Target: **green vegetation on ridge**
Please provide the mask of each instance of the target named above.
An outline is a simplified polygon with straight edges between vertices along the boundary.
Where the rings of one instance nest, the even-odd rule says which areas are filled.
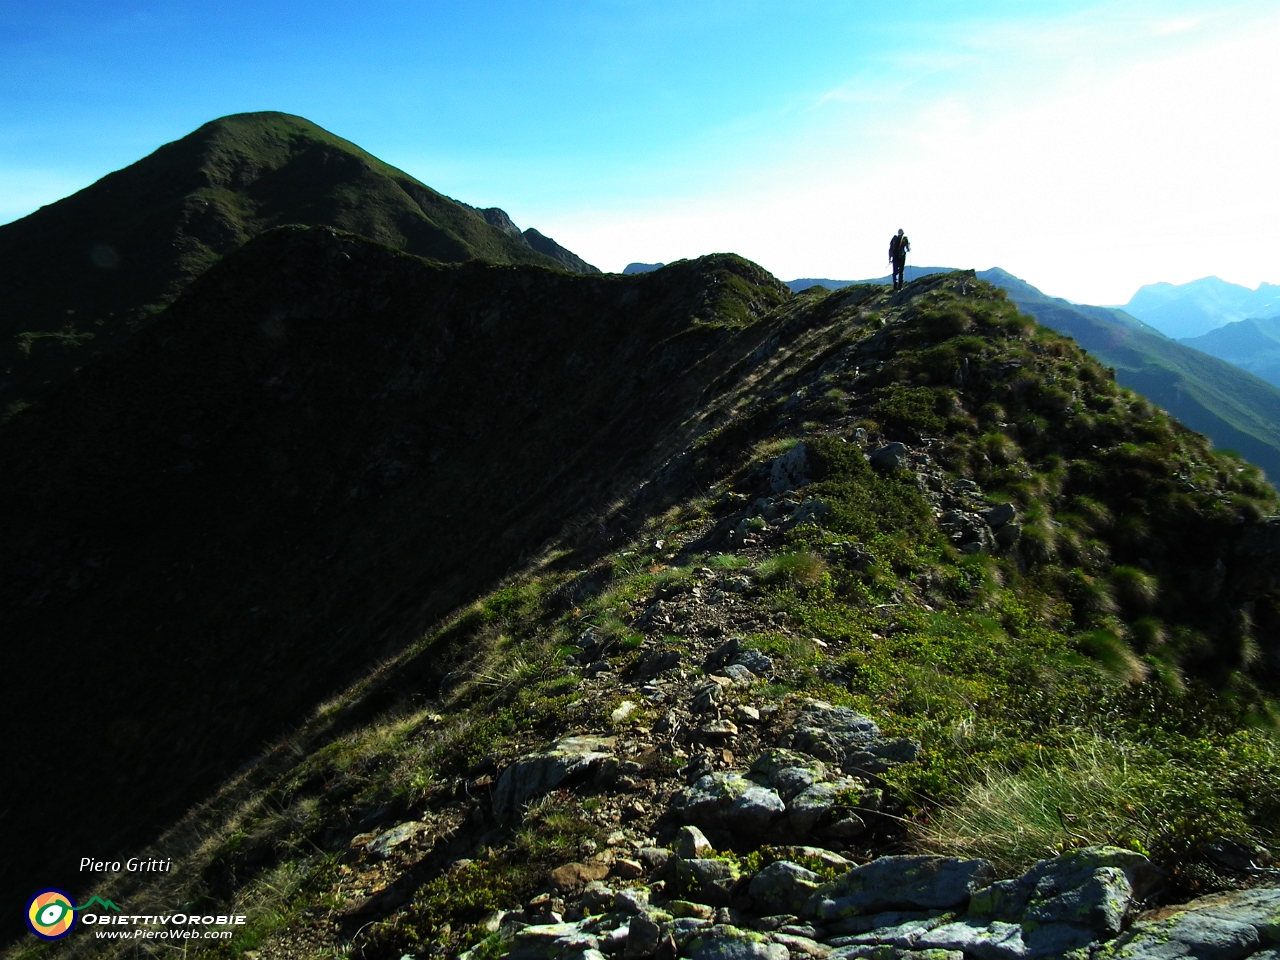
[[[251,912],[251,927],[205,955],[283,957],[302,951],[364,957],[449,956],[484,939],[487,911],[518,906],[545,887],[547,872],[608,842],[605,813],[632,794],[590,782],[552,793],[515,824],[496,823],[484,797],[503,767],[565,734],[613,734],[654,809],[626,800],[637,836],[661,829],[662,800],[677,786],[675,748],[695,749],[696,734],[656,738],[657,710],[614,720],[621,698],[641,698],[629,673],[647,652],[676,648],[686,656],[672,691],[703,679],[702,655],[723,641],[725,623],[774,660],[773,676],[738,695],[784,715],[806,696],[854,706],[922,746],[920,756],[883,775],[883,814],[859,855],[907,847],[990,857],[1009,870],[1060,850],[1103,841],[1146,852],[1169,871],[1171,896],[1231,883],[1206,854],[1217,839],[1280,842],[1280,766],[1275,695],[1280,687],[1280,571],[1264,536],[1280,502],[1256,469],[1208,444],[1124,387],[1073,343],[1023,317],[1000,291],[963,274],[915,283],[901,299],[871,288],[797,296],[744,328],[770,330],[768,359],[744,360],[718,408],[717,426],[688,447],[683,475],[666,469],[668,498],[638,494],[613,517],[614,538],[570,540],[436,628],[385,667],[378,683],[361,685],[328,705],[263,771],[260,791],[229,789],[163,840],[180,860],[174,875],[128,891],[133,903],[231,902]],[[363,853],[372,812],[423,823],[429,839],[404,858],[379,861]],[[1019,537],[966,551],[945,518],[1014,503]],[[809,482],[792,491],[773,488],[773,460],[803,441]],[[887,440],[909,445],[909,469],[874,469],[862,455]],[[612,669],[594,673],[569,660],[589,634]],[[751,868],[767,850],[722,851]],[[404,893],[383,907],[366,905],[373,891]]]

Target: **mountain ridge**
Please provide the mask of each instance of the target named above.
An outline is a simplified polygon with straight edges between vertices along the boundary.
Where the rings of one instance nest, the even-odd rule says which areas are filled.
[[[1262,729],[1275,727],[1280,676],[1280,497],[1258,474],[1121,386],[1078,345],[1019,313],[1003,291],[965,271],[917,278],[899,293],[871,284],[795,295],[754,264],[723,254],[632,277],[586,277],[522,266],[434,264],[328,229],[282,228],[259,237],[207,273],[148,330],[0,434],[1,582],[23,585],[0,598],[6,629],[36,627],[76,668],[54,685],[22,684],[34,663],[4,664],[2,710],[41,711],[44,739],[5,742],[18,823],[2,866],[11,889],[71,873],[89,833],[105,848],[133,821],[133,841],[175,862],[170,875],[110,877],[93,891],[136,912],[245,913],[230,943],[194,944],[196,955],[427,957],[542,955],[576,930],[642,954],[643,933],[669,936],[668,957],[723,940],[818,955],[872,916],[780,909],[769,878],[792,876],[803,895],[858,868],[939,867],[1013,878],[1109,864],[1169,878],[1156,904],[1248,882],[1249,875],[1212,858],[1215,843],[1279,843],[1280,756]],[[73,764],[38,751],[64,725],[94,730],[95,710],[111,720]],[[1086,945],[1136,933],[1127,916],[1070,935]],[[121,957],[137,947],[82,936],[64,951]],[[1015,904],[997,933],[1037,935]],[[66,815],[92,789],[96,823]],[[290,719],[264,756],[269,714]],[[55,834],[24,829],[36,815],[61,825]],[[987,928],[964,919],[949,935]],[[1029,791],[1038,816],[1015,806]],[[38,657],[31,643],[2,652]]]
[[[1167,337],[1147,323],[1116,308],[1075,304],[1063,299],[1050,297],[998,267],[976,275],[1005,289],[1017,305],[1040,322],[1073,338],[1107,365],[1115,368],[1120,382],[1158,404],[1191,427],[1207,435],[1221,448],[1236,450],[1266,470],[1269,476],[1280,477],[1280,390],[1254,374]],[[952,268],[922,267],[910,270],[913,277],[947,272]],[[815,283],[850,284],[854,281],[818,281],[806,279],[788,282],[794,288]],[[889,282],[887,278],[864,282]]]
[[[1225,324],[1201,336],[1180,340],[1183,344],[1233,364],[1275,385],[1280,386],[1280,317],[1260,317],[1240,320]]]

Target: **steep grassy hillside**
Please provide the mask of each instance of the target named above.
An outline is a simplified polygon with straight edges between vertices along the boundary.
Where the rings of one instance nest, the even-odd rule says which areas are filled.
[[[1158,331],[1119,309],[1076,304],[1046,295],[1033,286],[998,268],[977,273],[979,277],[1004,289],[1018,307],[1048,327],[1073,338],[1106,365],[1114,368],[1119,382],[1167,410],[1190,427],[1205,434],[1220,448],[1236,451],[1274,477],[1280,476],[1280,390],[1253,372],[1199,350],[1166,338]],[[817,284],[835,290],[852,282],[804,279],[788,282],[794,291]],[[914,267],[912,276],[948,272],[949,268]]]
[[[91,357],[124,341],[214,262],[264,230],[283,224],[330,225],[442,263],[477,258],[502,263],[524,263],[591,271],[589,264],[570,262],[555,251],[574,256],[538,234],[534,242],[491,225],[479,211],[451,200],[344,140],[303,119],[279,113],[251,113],[221,118],[65,199],[0,228],[0,413],[8,414],[46,395]]]
[[[1144,853],[1163,869],[1163,898],[1239,883],[1249,870],[1221,852],[1279,840],[1276,688],[1280,682],[1280,502],[1256,469],[1223,454],[1124,387],[1070,341],[1022,316],[1001,291],[966,272],[920,279],[898,295],[870,286],[792,296],[750,263],[717,256],[634,277],[582,278],[512,267],[433,267],[350,238],[294,231],[265,236],[204,279],[121,357],[18,421],[3,442],[8,510],[28,586],[7,598],[16,629],[55,635],[77,668],[64,691],[7,689],[5,700],[51,717],[59,743],[93,728],[111,732],[69,777],[20,744],[5,766],[29,777],[14,790],[70,837],[5,838],[48,879],[82,839],[73,810],[92,794],[100,844],[138,842],[311,698],[311,718],[150,846],[176,869],[150,883],[119,876],[96,891],[139,912],[179,909],[249,914],[233,941],[182,948],[207,956],[449,956],[483,941],[478,957],[502,956],[517,928],[641,897],[674,915],[748,927],[770,906],[745,880],[773,860],[799,858],[821,878],[890,851],[980,854],[1013,872],[1039,857],[1102,841]],[[771,778],[782,762],[842,766],[818,818],[759,830],[712,829],[706,869],[743,880],[721,894],[662,866],[692,810],[686,784],[729,782],[767,748],[786,744],[811,758],[771,753],[755,775]],[[855,755],[831,754],[836,728],[804,717],[846,718],[811,698],[858,711],[882,732]],[[356,664],[389,657],[340,695],[322,699]],[[134,950],[81,936],[67,954]],[[609,897],[584,883],[610,875]],[[570,522],[608,503],[589,527]]]
[[[1275,477],[1280,477],[1280,390],[1246,370],[1166,338],[1123,311],[1068,303],[1045,295],[1001,270],[984,272],[983,277],[1004,287],[1017,305],[1040,322],[1073,338],[1115,371],[1119,382],[1164,408],[1188,426],[1210,437],[1218,447],[1234,450]]]
[[[1280,386],[1280,317],[1247,319],[1227,324],[1201,336],[1183,340],[1185,345],[1223,360],[1249,372],[1274,385]]]

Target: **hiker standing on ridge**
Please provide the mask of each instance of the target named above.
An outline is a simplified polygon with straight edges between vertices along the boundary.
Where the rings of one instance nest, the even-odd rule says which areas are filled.
[[[889,256],[893,269],[893,289],[897,291],[903,288],[904,282],[906,256],[910,248],[909,239],[904,235],[904,231],[900,228],[897,233],[891,239],[889,246]]]

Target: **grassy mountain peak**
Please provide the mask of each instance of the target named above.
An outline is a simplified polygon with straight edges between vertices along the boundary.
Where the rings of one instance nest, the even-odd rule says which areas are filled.
[[[256,235],[281,224],[328,225],[414,254],[450,264],[474,258],[588,272],[595,269],[539,234],[534,242],[488,223],[481,212],[442,195],[412,177],[301,117],[264,111],[220,118],[75,194],[0,229],[0,411],[12,412],[45,396],[93,356],[122,343],[214,263]]]

